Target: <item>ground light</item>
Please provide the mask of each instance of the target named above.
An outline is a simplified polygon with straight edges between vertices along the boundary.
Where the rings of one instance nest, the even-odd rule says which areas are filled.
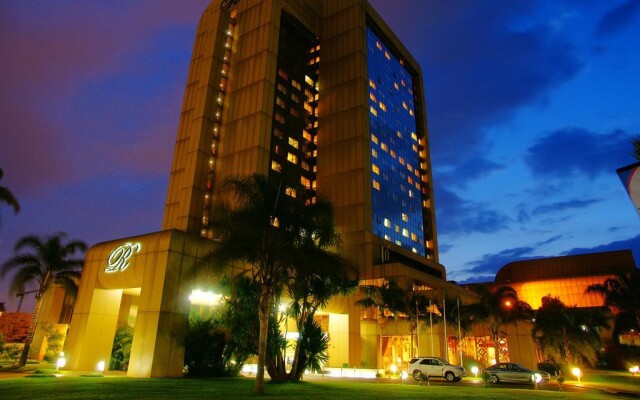
[[[578,381],[579,384],[580,382],[582,373],[580,369],[581,368],[576,367],[572,369],[572,374],[577,377]]]
[[[397,372],[397,368],[396,364],[391,364],[390,367],[390,371],[389,378],[390,380],[392,373],[394,376]]]
[[[479,368],[477,366],[473,366],[471,367],[471,371],[475,376],[477,379],[478,377]]]
[[[404,369],[401,373],[401,384],[403,384],[405,379],[407,379],[408,376],[408,372],[405,370]]]
[[[60,368],[64,368],[64,367],[66,364],[66,360],[64,356],[64,352],[62,352],[61,351],[60,356],[57,360],[56,365],[56,370],[57,372]]]
[[[629,370],[634,376],[640,372],[640,367],[637,365],[635,365],[631,367],[630,366]]]
[[[97,368],[97,371],[104,375],[105,365],[105,361],[99,361],[96,368]]]

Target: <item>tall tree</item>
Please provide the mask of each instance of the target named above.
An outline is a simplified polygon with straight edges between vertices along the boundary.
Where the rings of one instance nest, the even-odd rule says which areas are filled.
[[[495,347],[496,355],[496,361],[501,363],[499,347],[499,337],[507,335],[502,329],[505,325],[522,320],[530,320],[533,316],[533,312],[529,304],[518,299],[517,292],[512,288],[508,286],[502,286],[493,291],[484,285],[480,285],[475,289],[479,296],[478,303],[471,304],[464,306],[465,312],[471,321],[477,323],[485,323],[490,332]]]
[[[42,239],[36,236],[26,236],[19,240],[14,247],[15,256],[5,262],[0,268],[0,278],[4,279],[10,271],[14,273],[10,286],[10,292],[14,294],[23,293],[27,287],[34,288],[36,300],[33,316],[20,362],[20,366],[25,365],[36,324],[40,312],[41,298],[52,285],[61,285],[69,292],[75,294],[83,262],[83,258],[74,258],[76,253],[86,251],[87,246],[84,242],[76,240],[65,242],[66,234],[61,233]]]
[[[536,311],[535,323],[533,333],[539,341],[543,352],[548,356],[557,355],[563,359],[565,363],[573,363],[583,360],[593,364],[596,360],[598,350],[601,346],[601,331],[609,328],[604,312],[600,309],[589,309],[573,307],[567,307],[559,298],[548,295],[542,298],[542,306]]]
[[[6,187],[0,185],[0,202],[5,203],[14,209],[15,213],[19,212],[20,208],[19,204],[17,200],[11,191]],[[3,176],[3,171],[0,167],[0,180]]]
[[[389,280],[379,286],[375,285],[370,285],[362,286],[364,293],[364,297],[355,303],[364,308],[374,308],[376,312],[380,335],[379,338],[379,362],[383,363],[383,331],[385,326],[390,318],[396,319],[400,313],[407,315],[409,306],[408,307],[407,292],[402,288],[393,280]]]
[[[596,293],[601,294],[604,298],[604,305],[614,308],[616,313],[612,335],[615,342],[619,343],[619,335],[632,331],[640,332],[640,271],[636,268],[633,272],[627,273],[620,271],[615,271],[615,277],[606,279],[604,283],[591,285],[586,290],[587,293]]]
[[[335,230],[330,204],[318,198],[315,203],[308,202],[301,189],[270,180],[263,175],[255,174],[248,177],[233,177],[225,181],[225,186],[232,194],[232,199],[220,207],[214,214],[213,223],[222,235],[220,245],[210,256],[224,264],[240,262],[248,266],[252,279],[260,285],[258,312],[259,319],[258,352],[258,368],[254,390],[258,394],[264,393],[264,376],[267,340],[269,329],[269,318],[275,300],[295,274],[292,271],[301,266],[301,259],[311,263],[311,258],[332,257],[328,249],[338,244],[339,238]]]

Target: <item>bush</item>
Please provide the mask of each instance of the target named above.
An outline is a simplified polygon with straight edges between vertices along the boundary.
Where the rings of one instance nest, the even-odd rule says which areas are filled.
[[[115,334],[109,366],[109,370],[113,370],[126,371],[128,368],[133,336],[133,328],[127,325],[125,325],[117,329]]]
[[[3,347],[2,356],[5,362],[10,361],[19,361],[22,351],[23,346],[20,344],[8,344]]]
[[[56,330],[54,326],[49,325],[44,327],[45,335],[47,342],[47,348],[44,356],[44,360],[51,362],[57,360],[59,356],[63,349],[64,342],[66,338],[66,334],[57,330]]]
[[[185,337],[185,362],[187,369],[187,375],[194,377],[213,376],[226,376],[226,365],[223,355],[225,347],[225,335],[215,320],[211,319],[198,320],[190,321],[187,333]]]

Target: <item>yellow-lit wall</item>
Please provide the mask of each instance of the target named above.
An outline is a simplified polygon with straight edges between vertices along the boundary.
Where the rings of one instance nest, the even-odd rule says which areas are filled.
[[[516,290],[520,299],[530,304],[533,309],[538,309],[541,305],[541,298],[549,294],[554,297],[558,297],[566,306],[571,307],[575,306],[580,307],[598,307],[603,305],[603,297],[598,294],[592,294],[585,293],[588,286],[594,284],[601,284],[611,276],[603,275],[599,276],[575,277],[568,278],[543,280],[524,282],[515,282],[509,283],[509,286]]]

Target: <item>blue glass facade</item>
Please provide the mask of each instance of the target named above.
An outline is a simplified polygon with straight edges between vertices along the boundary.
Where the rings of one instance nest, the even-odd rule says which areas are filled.
[[[403,64],[369,26],[367,32],[370,121],[371,141],[372,200],[373,214],[373,233],[378,236],[420,255],[425,256],[425,236],[423,226],[422,174],[419,157],[419,142],[415,114],[413,77]]]

